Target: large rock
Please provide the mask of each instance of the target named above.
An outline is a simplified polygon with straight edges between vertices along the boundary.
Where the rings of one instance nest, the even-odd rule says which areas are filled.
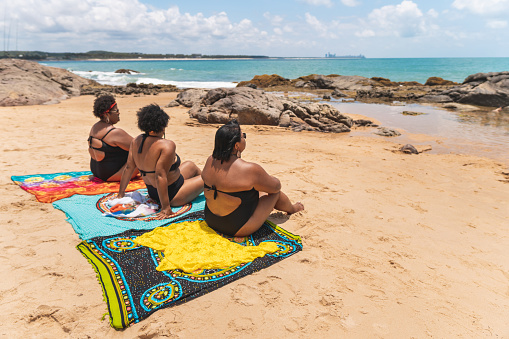
[[[509,72],[501,72],[479,73],[468,76],[465,80],[462,85],[456,86],[442,92],[440,95],[447,95],[455,102],[474,105],[494,107],[506,106],[509,105]]]
[[[202,89],[190,89],[183,91],[178,94],[176,99],[174,100],[178,103],[186,107],[192,107],[193,105],[194,104],[198,102],[207,94],[208,90]]]
[[[335,108],[328,104],[317,103],[303,104],[293,100],[281,99],[264,91],[246,87],[239,87],[235,88],[219,88],[208,91],[203,97],[196,99],[189,111],[190,117],[194,118],[203,123],[225,123],[235,118],[242,124],[270,125],[286,127],[290,126],[298,130],[313,130],[327,132],[348,132],[353,124],[352,119],[342,114]]]
[[[70,97],[76,96],[80,95],[82,86],[95,83],[91,80],[83,78],[63,69],[45,66],[33,61],[14,59],[0,59],[0,106],[8,106],[31,105],[46,104],[57,103]]]
[[[237,84],[237,87],[243,87],[247,86],[253,88],[252,86],[265,88],[277,86],[286,86],[290,84],[291,81],[276,74],[269,75],[265,74],[263,75],[256,75],[252,80],[248,81],[243,81]]]
[[[278,125],[280,116],[283,110],[283,106],[279,100],[274,96],[265,92],[247,87],[240,87],[236,88],[219,88],[211,90],[202,98],[198,105],[195,104],[189,112],[191,117],[205,123],[225,123],[232,119],[237,119],[240,124],[274,125]]]

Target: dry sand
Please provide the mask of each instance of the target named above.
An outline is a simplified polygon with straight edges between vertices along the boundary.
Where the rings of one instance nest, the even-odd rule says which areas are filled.
[[[303,251],[277,264],[180,306],[159,310],[147,319],[123,331],[110,329],[100,287],[90,263],[74,248],[80,241],[62,212],[42,203],[10,181],[10,176],[30,174],[88,170],[89,159],[86,141],[90,127],[95,121],[91,111],[94,97],[81,96],[56,105],[0,108],[1,154],[0,210],[2,233],[0,245],[0,335],[7,338],[120,338],[195,337],[372,338],[450,338],[509,337],[509,179],[501,173],[509,171],[506,166],[495,161],[466,155],[434,154],[405,155],[394,151],[400,147],[388,138],[353,136],[346,134],[296,133],[275,127],[243,126],[248,136],[244,160],[261,163],[268,172],[281,179],[285,192],[294,200],[302,200],[307,210],[289,218],[281,213],[274,213],[270,219],[302,237]],[[176,142],[179,155],[202,166],[212,150],[216,126],[204,126],[190,120],[183,108],[166,109],[172,118],[166,136]],[[122,121],[117,125],[133,135],[139,134],[135,121],[135,110],[149,103],[167,104],[176,94],[140,97],[118,97]]]

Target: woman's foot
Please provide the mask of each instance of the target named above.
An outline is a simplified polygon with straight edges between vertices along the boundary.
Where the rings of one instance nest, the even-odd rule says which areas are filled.
[[[304,210],[304,205],[300,202],[296,202],[296,203],[292,205],[293,210],[292,212],[288,212],[288,214],[293,214]]]

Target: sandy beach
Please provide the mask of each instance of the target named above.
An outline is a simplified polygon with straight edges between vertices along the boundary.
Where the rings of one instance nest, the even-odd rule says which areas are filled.
[[[274,265],[180,306],[159,310],[145,320],[122,331],[113,330],[108,323],[107,308],[94,270],[76,248],[80,240],[62,212],[38,201],[9,180],[14,175],[90,170],[86,141],[90,127],[96,121],[92,113],[93,96],[80,96],[52,105],[0,108],[0,128],[2,139],[0,211],[2,230],[0,245],[0,335],[7,338],[201,338],[271,337],[292,338],[475,338],[488,337],[509,338],[509,178],[507,165],[500,161],[466,155],[425,153],[410,155],[396,151],[403,145],[392,142],[390,138],[289,131],[278,127],[260,126],[242,126],[248,137],[243,159],[259,163],[282,181],[284,192],[294,201],[303,201],[306,211],[290,217],[274,212],[269,220],[302,237],[303,251]],[[165,108],[171,119],[165,137],[175,141],[182,160],[192,160],[201,168],[212,151],[216,126],[200,124],[190,119],[184,107]],[[136,126],[135,112],[144,105],[154,103],[164,106],[176,97],[176,92],[153,96],[117,97],[121,114],[118,126],[134,136],[140,133]]]

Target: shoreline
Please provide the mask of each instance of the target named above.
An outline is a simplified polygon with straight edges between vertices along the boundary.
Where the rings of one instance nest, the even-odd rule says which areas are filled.
[[[94,336],[114,338],[171,336],[223,338],[227,333],[236,337],[276,336],[281,337],[464,337],[507,336],[509,331],[507,239],[509,235],[509,202],[507,198],[509,175],[503,165],[490,159],[468,155],[423,153],[409,156],[398,152],[399,145],[386,138],[310,132],[292,132],[279,127],[251,125],[242,127],[249,137],[243,159],[261,164],[268,173],[279,178],[289,199],[303,202],[307,210],[289,217],[275,211],[268,219],[303,238],[303,251],[277,264],[224,286],[191,302],[159,310],[145,320],[122,331],[116,331],[109,326],[105,303],[94,270],[75,247],[80,241],[62,212],[42,203],[10,181],[12,175],[88,170],[89,162],[86,140],[90,127],[96,120],[91,111],[94,96],[79,96],[54,105],[0,107],[0,119],[4,138],[0,185],[1,216],[4,231],[0,244],[0,274],[6,277],[0,285],[0,320],[3,325],[2,334],[12,337],[80,337],[94,332]],[[201,168],[212,151],[216,125],[202,125],[188,118],[186,107],[163,108],[171,117],[165,137],[175,141],[182,160],[192,160]],[[176,97],[176,93],[162,93],[154,96],[116,96],[122,116],[118,126],[133,136],[140,134],[136,126],[136,111],[144,105],[156,103],[163,107]]]

